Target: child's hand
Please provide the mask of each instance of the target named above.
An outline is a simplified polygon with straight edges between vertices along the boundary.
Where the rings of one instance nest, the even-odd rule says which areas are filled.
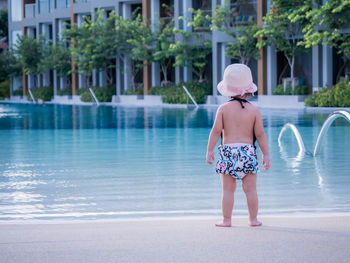
[[[262,163],[265,170],[268,170],[270,167],[270,160],[268,154],[267,156],[263,155],[263,159]]]
[[[212,165],[215,158],[214,159],[214,155],[213,151],[208,151],[206,155],[206,162],[211,165]]]

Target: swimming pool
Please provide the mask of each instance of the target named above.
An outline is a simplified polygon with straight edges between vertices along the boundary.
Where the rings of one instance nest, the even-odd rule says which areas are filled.
[[[206,142],[215,116],[216,108],[185,109],[181,108],[84,106],[0,104],[0,220],[35,220],[118,219],[140,217],[197,216],[220,216],[220,181],[213,168],[205,163]],[[336,120],[326,135],[319,155],[315,158],[308,155],[297,158],[298,148],[295,138],[289,130],[282,139],[282,151],[276,141],[282,126],[288,122],[295,124],[303,137],[307,149],[313,150],[321,126],[331,111],[261,110],[270,148],[271,168],[268,172],[263,171],[259,174],[258,189],[260,200],[260,214],[341,213],[350,213],[350,124],[342,119]],[[244,195],[239,187],[236,195],[234,215],[246,215],[247,211]]]

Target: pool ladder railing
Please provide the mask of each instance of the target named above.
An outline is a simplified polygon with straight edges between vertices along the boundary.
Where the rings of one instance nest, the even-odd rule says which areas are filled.
[[[36,102],[32,93],[31,89],[29,87],[28,92],[29,93],[31,98],[33,102],[33,103],[37,103]]]
[[[197,103],[196,102],[193,97],[185,86],[183,86],[183,88],[187,95],[188,96],[187,98],[187,105],[188,103],[188,97],[192,100],[193,103],[196,107],[197,109],[199,107]]]
[[[97,105],[98,107],[100,103],[99,102],[92,88],[89,88],[89,90]]]
[[[312,155],[315,156],[319,153],[321,144],[322,144],[323,140],[323,139],[329,128],[334,121],[339,118],[343,118],[350,122],[350,113],[346,111],[336,111],[332,113],[328,116],[328,117],[323,124],[320,132],[318,136],[316,144]],[[297,128],[293,124],[289,123],[286,123],[282,128],[279,135],[278,140],[279,145],[281,145],[281,140],[282,136],[287,129],[291,129],[293,132],[297,140],[300,152],[307,152],[302,138]]]

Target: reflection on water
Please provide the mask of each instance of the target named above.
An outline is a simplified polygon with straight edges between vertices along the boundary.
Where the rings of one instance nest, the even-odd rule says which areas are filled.
[[[139,216],[220,215],[220,181],[213,168],[205,164],[205,154],[208,135],[215,116],[216,108],[200,109],[166,108],[70,106],[48,105],[14,105],[0,104],[0,220],[27,219],[67,219],[124,218]],[[330,111],[317,113],[295,110],[262,110],[263,120],[270,148],[271,168],[268,172],[263,171],[259,174],[258,187],[262,213],[337,212],[350,212],[350,178],[348,174],[350,167],[350,151],[349,124],[341,119],[335,121],[326,136],[319,156],[314,158],[299,152],[297,141],[290,131],[286,131],[279,148],[277,139],[282,126],[289,121],[298,127],[307,149],[313,149],[319,132]],[[247,214],[244,196],[240,188],[236,195],[235,214]]]

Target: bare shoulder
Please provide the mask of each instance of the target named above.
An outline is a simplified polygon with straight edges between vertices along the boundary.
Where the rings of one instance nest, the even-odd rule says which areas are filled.
[[[224,112],[226,108],[227,109],[229,106],[229,102],[225,102],[227,103],[222,104],[218,107],[217,112]]]
[[[224,111],[225,106],[224,105],[226,104],[224,104],[220,105],[217,109],[216,114],[218,115],[223,113]]]
[[[250,113],[256,117],[260,116],[260,112],[258,108],[255,106],[249,103],[248,105],[250,105],[246,108],[250,111]]]

